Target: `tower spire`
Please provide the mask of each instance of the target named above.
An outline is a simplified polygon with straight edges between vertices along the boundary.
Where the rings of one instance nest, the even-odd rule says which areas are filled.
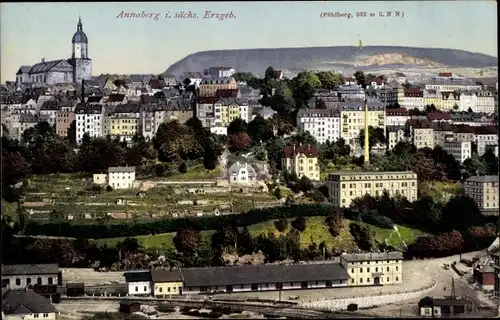
[[[364,164],[365,166],[369,165],[370,161],[370,156],[369,139],[369,135],[368,114],[368,109],[367,100],[365,100],[364,103],[364,154]]]
[[[77,31],[82,31],[82,27],[81,16],[79,16],[79,18],[77,26]]]

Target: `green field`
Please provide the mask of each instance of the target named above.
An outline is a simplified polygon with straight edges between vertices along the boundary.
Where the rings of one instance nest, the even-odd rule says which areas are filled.
[[[348,226],[351,221],[346,219],[340,235],[334,238],[329,232],[328,228],[324,222],[325,217],[311,217],[306,218],[307,224],[306,230],[300,236],[301,247],[305,248],[314,241],[317,244],[325,241],[329,248],[335,248],[337,251],[357,249],[354,240],[350,234]],[[399,225],[397,226],[401,239],[397,235],[392,229],[384,229],[370,225],[370,227],[375,233],[375,239],[379,242],[383,243],[387,240],[387,244],[399,249],[403,249],[403,241],[408,245],[414,241],[417,237],[424,234],[422,231]],[[136,237],[141,245],[147,249],[166,249],[173,248],[173,244],[172,240],[175,233],[156,234],[155,235],[139,236]],[[270,220],[265,222],[249,226],[250,234],[255,237],[261,234],[267,234],[271,232],[278,236],[282,234],[274,226],[274,220]],[[107,244],[109,246],[114,246],[118,241],[123,241],[123,238],[115,238],[91,240],[99,245]],[[215,232],[212,229],[207,231],[202,231],[202,235],[207,239]],[[291,228],[289,219],[289,225],[285,233]],[[368,224],[360,223],[363,226]]]
[[[167,180],[178,181],[186,181],[191,180],[195,181],[200,180],[213,180],[218,178],[221,176],[221,172],[219,168],[212,170],[208,170],[204,168],[203,164],[195,164],[197,165],[188,166],[188,171],[185,173],[179,173],[168,177]]]

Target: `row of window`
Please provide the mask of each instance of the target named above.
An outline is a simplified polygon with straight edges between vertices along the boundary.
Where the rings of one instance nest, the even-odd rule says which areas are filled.
[[[387,273],[388,272],[390,271],[390,267],[388,265],[386,268]],[[399,267],[397,266],[395,266],[395,271],[399,271]],[[375,272],[379,272],[379,268],[377,267],[375,267]],[[370,272],[370,268],[368,266],[366,272]],[[358,272],[363,273],[363,268],[358,269],[361,270]],[[354,267],[351,271],[353,274],[355,271]],[[383,269],[383,267],[381,267],[381,272]],[[398,261],[397,259],[396,262]]]
[[[34,319],[35,318],[39,318],[40,314],[33,314]],[[43,318],[47,318],[48,317],[48,313],[43,313]]]
[[[20,278],[16,278],[15,281],[16,286],[20,286],[22,283],[22,279]],[[42,278],[40,277],[39,276],[36,280],[36,284],[40,285],[44,284],[42,282]],[[49,285],[54,284],[54,280],[52,277],[48,277],[47,281]],[[27,278],[26,279],[26,285],[28,285],[32,283],[32,279],[29,277]],[[10,284],[10,279],[3,279],[3,282],[6,284]]]
[[[371,279],[370,278],[366,278],[366,283],[370,283],[371,281]],[[355,279],[353,277],[351,280],[352,285],[353,284],[355,283]],[[363,283],[363,278],[359,278],[359,283]],[[395,278],[396,283],[398,280],[399,282],[399,278],[397,275]],[[390,277],[387,277],[387,282],[390,282]]]

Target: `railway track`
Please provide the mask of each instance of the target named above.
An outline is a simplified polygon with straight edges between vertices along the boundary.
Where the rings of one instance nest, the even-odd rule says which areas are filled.
[[[146,298],[133,298],[132,300],[137,301],[145,305],[165,305],[179,307],[191,307],[194,309],[211,309],[217,306],[224,307],[229,307],[235,311],[248,311],[253,312],[267,316],[284,317],[291,319],[321,319],[346,318],[351,318],[354,314],[345,312],[333,312],[279,305],[268,305],[260,303],[246,303],[214,301],[187,300]],[[61,304],[101,304],[104,302],[117,303],[127,298],[111,297],[61,297]]]

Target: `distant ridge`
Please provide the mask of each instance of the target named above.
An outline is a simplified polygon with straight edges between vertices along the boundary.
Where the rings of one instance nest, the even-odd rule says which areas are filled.
[[[332,47],[269,48],[201,51],[187,56],[169,67],[164,73],[181,77],[184,72],[195,71],[201,72],[206,69],[213,66],[230,66],[241,71],[261,74],[269,65],[277,69],[299,70],[308,69],[335,69],[339,71],[349,71],[368,69],[375,67],[379,68],[385,65],[428,67],[433,66],[475,68],[497,67],[498,63],[498,58],[489,55],[454,49],[425,48],[394,46],[368,46],[361,48],[354,46],[336,46]]]

